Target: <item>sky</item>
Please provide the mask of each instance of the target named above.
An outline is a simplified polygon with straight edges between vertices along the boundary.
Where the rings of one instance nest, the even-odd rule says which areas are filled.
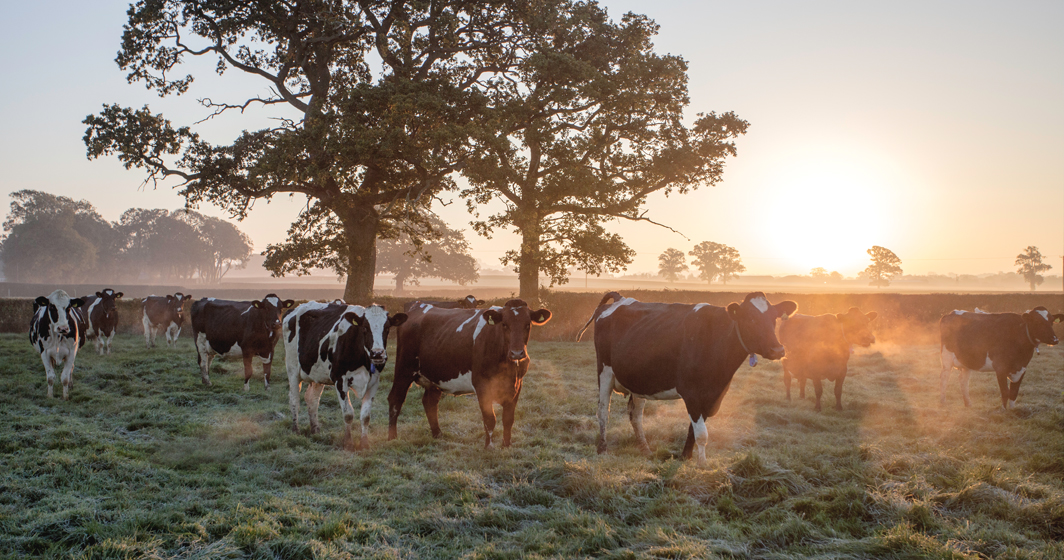
[[[677,230],[680,234],[645,223],[617,223],[612,226],[638,253],[630,272],[656,271],[657,256],[670,246],[688,252],[698,241],[712,241],[737,247],[750,275],[805,274],[815,266],[852,276],[869,264],[866,248],[881,244],[897,253],[907,274],[946,273],[976,274],[1015,270],[1014,257],[1029,245],[1038,246],[1059,275],[1064,247],[1064,33],[1064,2],[899,1],[884,3],[841,1],[609,1],[602,2],[615,19],[628,11],[644,13],[661,25],[655,50],[683,56],[688,62],[691,104],[687,113],[733,111],[751,123],[720,183],[685,196],[651,196],[648,216]],[[264,91],[262,83],[231,72],[218,79],[209,60],[188,65],[198,80],[186,96],[160,98],[139,84],[129,84],[115,62],[128,1],[43,1],[1,3],[0,67],[9,79],[0,92],[0,169],[0,206],[18,189],[38,189],[92,202],[106,219],[115,220],[129,207],[178,208],[185,204],[169,184],[143,185],[143,171],[126,171],[115,157],[86,160],[82,120],[108,103],[151,108],[179,124],[190,124],[206,116],[196,99],[241,100]],[[306,199],[280,196],[269,204],[259,203],[239,227],[253,238],[257,250],[281,241]],[[513,234],[481,239],[470,229],[463,200],[444,194],[453,204],[436,209],[451,226],[465,229],[475,257],[487,268],[502,268],[497,259],[519,243]],[[244,116],[225,116],[193,127],[210,142],[229,143],[242,129],[258,129],[276,114],[252,109]],[[198,210],[224,218],[219,210],[206,206]]]

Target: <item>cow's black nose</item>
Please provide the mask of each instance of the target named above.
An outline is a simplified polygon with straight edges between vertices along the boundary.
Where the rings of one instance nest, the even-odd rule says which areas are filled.
[[[771,360],[779,360],[785,356],[785,351],[783,346],[779,346],[770,350],[765,357]]]
[[[524,350],[519,351],[511,351],[510,356],[511,360],[517,361],[525,358],[526,354]]]

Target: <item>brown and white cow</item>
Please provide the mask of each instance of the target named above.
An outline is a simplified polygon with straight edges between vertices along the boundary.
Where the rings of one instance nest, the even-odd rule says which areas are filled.
[[[816,398],[815,410],[821,412],[822,380],[835,381],[834,390],[837,410],[842,410],[841,398],[843,383],[847,373],[847,362],[854,346],[868,347],[876,341],[869,327],[870,322],[876,318],[877,312],[862,313],[857,307],[852,307],[846,314],[826,314],[817,316],[795,315],[782,322],[779,332],[779,338],[785,348],[786,357],[781,360],[788,400],[791,400],[791,378],[795,378],[799,384],[800,398],[804,398],[806,379],[812,379]]]
[[[953,368],[959,369],[964,406],[970,406],[969,385],[971,371],[992,371],[996,374],[1003,408],[1008,409],[1015,405],[1020,384],[1024,377],[1029,363],[1039,344],[1056,345],[1059,341],[1053,330],[1053,324],[1064,321],[1064,314],[1051,315],[1045,307],[1039,306],[1023,314],[972,312],[956,310],[942,317],[940,324],[942,370],[940,376],[940,404],[945,405],[948,378]]]
[[[108,288],[83,298],[88,323],[88,327],[85,334],[86,338],[95,338],[95,347],[99,355],[111,354],[111,344],[115,333],[117,329],[118,317],[116,306],[116,300],[122,298],[124,294]]]
[[[77,353],[85,341],[84,333],[87,328],[82,309],[84,302],[79,298],[71,298],[64,290],[56,290],[49,295],[36,298],[29,333],[29,340],[39,354],[45,368],[47,383],[47,397],[52,398],[55,379],[55,366],[62,365],[61,381],[63,385],[63,399],[67,401],[72,383],[72,374]]]
[[[142,303],[144,334],[147,348],[155,347],[155,340],[160,328],[165,329],[165,334],[168,346],[172,347],[176,345],[181,331],[184,319],[184,304],[191,299],[192,295],[184,295],[179,292],[172,295],[160,296],[153,295],[143,299]]]
[[[503,409],[503,447],[510,447],[512,424],[524,377],[530,364],[527,348],[531,325],[543,325],[551,318],[551,312],[545,309],[532,311],[522,299],[511,299],[502,306],[481,310],[459,309],[443,309],[423,303],[408,311],[408,318],[398,331],[394,382],[389,395],[389,440],[397,437],[397,421],[411,384],[415,382],[425,388],[422,400],[433,437],[439,437],[438,404],[443,394],[463,395],[476,394],[485,428],[485,448],[492,448],[492,436],[496,421],[493,403],[500,403]]]
[[[645,401],[683,399],[691,422],[682,457],[690,458],[696,444],[698,462],[704,462],[709,436],[705,421],[718,412],[735,373],[748,356],[755,363],[755,354],[774,360],[782,358],[785,352],[774,334],[775,319],[795,313],[797,304],[789,300],[772,306],[762,292],[749,293],[741,304],[733,303],[724,308],[707,304],[646,303],[611,292],[604,297],[578,337],[594,322],[599,394],[598,407],[599,432],[598,453],[607,451],[606,432],[612,392],[630,395],[627,412],[643,452],[650,452],[641,422]]]
[[[297,307],[285,317],[283,331],[289,387],[289,399],[293,430],[298,434],[299,395],[303,382],[309,383],[304,398],[307,405],[311,434],[320,430],[317,413],[321,395],[327,385],[334,386],[339,399],[341,411],[345,424],[344,449],[354,449],[352,430],[356,414],[349,398],[352,392],[361,399],[360,417],[362,426],[360,448],[367,449],[371,406],[379,384],[380,374],[387,362],[386,346],[390,327],[401,325],[408,318],[403,312],[390,316],[382,306],[373,305],[368,308],[340,303],[307,302]]]
[[[466,297],[455,301],[440,301],[418,300],[409,302],[404,305],[404,311],[409,313],[411,309],[423,304],[431,305],[435,308],[444,309],[474,309],[481,305],[485,304],[485,300],[478,300],[474,295],[467,295]]]
[[[191,308],[191,319],[194,339],[197,351],[197,359],[201,372],[201,379],[204,385],[211,385],[209,374],[210,363],[215,355],[240,354],[243,359],[245,379],[244,390],[248,392],[252,371],[252,361],[255,356],[261,357],[265,389],[269,388],[273,356],[276,344],[280,340],[282,327],[281,321],[283,310],[293,307],[294,300],[281,300],[272,292],[259,301],[230,301],[211,298],[204,298],[194,303]]]

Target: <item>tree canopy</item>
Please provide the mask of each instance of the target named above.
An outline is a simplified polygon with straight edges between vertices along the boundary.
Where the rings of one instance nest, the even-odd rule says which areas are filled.
[[[407,231],[400,233],[398,237],[393,239],[383,239],[378,242],[378,271],[395,274],[396,293],[403,293],[407,283],[419,285],[421,278],[436,278],[452,281],[462,285],[476,281],[479,277],[477,261],[469,254],[469,246],[462,232],[450,228],[435,215],[429,215],[425,221],[421,235],[412,237]]]
[[[697,245],[688,254],[695,257],[693,263],[699,270],[699,277],[711,284],[713,280],[719,277],[722,283],[726,284],[728,280],[737,274],[745,271],[746,267],[742,264],[740,254],[735,248],[722,244],[708,241],[704,241]]]
[[[1014,264],[1019,267],[1017,273],[1023,276],[1025,282],[1029,284],[1031,291],[1035,291],[1036,287],[1044,282],[1044,277],[1039,273],[1052,269],[1051,265],[1043,263],[1043,257],[1039,250],[1036,246],[1028,246],[1022,254],[1018,254]]]
[[[680,274],[689,269],[685,262],[685,257],[683,252],[674,248],[668,248],[658,257],[659,265],[659,275],[663,277],[670,282],[674,282],[678,280]]]
[[[870,280],[869,285],[874,285],[878,287],[888,286],[894,277],[902,274],[901,261],[891,250],[880,246],[874,246],[866,251],[871,257],[872,263],[863,271]]]

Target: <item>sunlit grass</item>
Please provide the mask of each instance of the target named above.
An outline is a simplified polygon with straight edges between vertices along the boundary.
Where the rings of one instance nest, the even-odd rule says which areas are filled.
[[[352,454],[339,449],[343,426],[333,392],[322,397],[322,432],[312,436],[291,433],[283,366],[275,369],[273,388],[267,393],[259,380],[244,394],[240,361],[216,362],[213,387],[201,386],[191,342],[182,338],[180,349],[144,351],[142,337],[120,336],[110,357],[79,355],[70,402],[46,399],[44,370],[22,334],[0,336],[0,552],[11,557],[171,558],[543,558],[552,557],[669,558],[805,556],[822,557],[1060,558],[1064,556],[1064,359],[1060,349],[1043,349],[1030,366],[1016,411],[1002,413],[992,374],[972,374],[972,409],[964,408],[954,376],[945,409],[938,407],[938,364],[936,347],[876,345],[853,356],[843,395],[844,411],[813,412],[811,385],[804,400],[786,401],[778,362],[739,370],[719,416],[710,421],[709,463],[704,467],[677,460],[687,430],[680,402],[648,403],[645,422],[652,455],[639,454],[621,396],[614,396],[607,456],[596,455],[594,350],[590,343],[532,342],[533,362],[517,412],[513,448],[484,451],[480,416],[473,398],[444,398],[439,411],[444,437],[432,440],[415,386],[400,420],[398,441],[386,442],[386,394],[392,383],[389,365],[374,410],[371,450]]]

